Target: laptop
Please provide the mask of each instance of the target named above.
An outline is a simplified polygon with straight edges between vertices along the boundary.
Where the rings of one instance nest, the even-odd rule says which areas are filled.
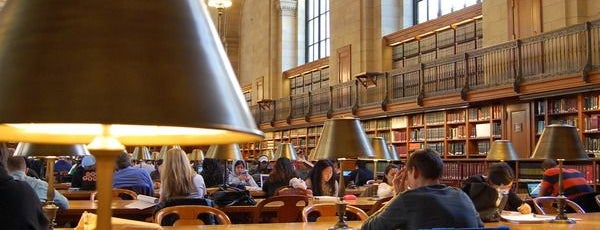
[[[262,189],[265,183],[268,179],[269,178],[269,174],[260,174],[260,181],[261,189]]]
[[[529,195],[531,198],[535,198],[539,196],[540,188],[541,183],[537,182],[527,182],[527,187]]]

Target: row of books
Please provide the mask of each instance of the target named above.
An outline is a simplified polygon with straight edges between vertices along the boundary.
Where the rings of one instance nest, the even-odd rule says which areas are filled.
[[[596,137],[585,137],[584,140],[584,147],[588,153],[592,153],[595,154],[600,153],[600,137],[598,136],[594,136]]]
[[[446,161],[444,165],[442,176],[442,180],[464,180],[470,176],[480,174],[484,174],[487,172],[488,164],[487,162],[458,162]]]
[[[600,120],[599,118],[600,114],[594,114],[589,117],[585,117],[584,120],[584,131],[588,132],[592,132],[599,131],[600,124]]]
[[[466,153],[465,143],[459,142],[450,142],[448,148],[448,154],[454,156],[456,156],[465,155]]]
[[[595,95],[591,96],[585,96],[583,102],[583,106],[584,110],[588,111],[591,110],[596,110],[600,109],[600,95]]]

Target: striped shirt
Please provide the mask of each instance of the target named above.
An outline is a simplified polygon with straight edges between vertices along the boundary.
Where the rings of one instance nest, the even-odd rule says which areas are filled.
[[[571,169],[563,168],[563,192],[566,197],[571,200],[576,197],[585,193],[593,192],[592,188],[587,182],[583,174],[575,169]],[[540,188],[540,196],[545,196],[549,195],[558,196],[558,188],[559,168],[555,167],[546,170],[543,174],[542,182]]]

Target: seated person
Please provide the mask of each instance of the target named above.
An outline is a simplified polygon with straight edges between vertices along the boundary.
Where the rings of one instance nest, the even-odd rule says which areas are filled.
[[[202,163],[203,170],[200,174],[203,178],[207,188],[216,186],[223,185],[226,173],[225,167],[223,165],[226,163],[222,160],[215,159],[209,158],[205,158]]]
[[[234,163],[233,168],[233,173],[230,173],[228,183],[230,184],[247,186],[250,187],[249,190],[260,190],[260,188],[255,181],[252,176],[249,175],[244,161],[243,160],[239,160]]]
[[[42,180],[36,178],[30,177],[26,175],[26,165],[24,157],[9,157],[7,161],[7,168],[10,174],[15,180],[22,181],[26,182],[34,190],[38,197],[41,202],[45,202],[47,199],[48,183]],[[68,209],[69,205],[67,198],[60,193],[54,189],[54,202],[59,208],[63,210]]]
[[[116,164],[118,170],[114,173],[113,180],[113,188],[119,188],[132,190],[139,194],[154,196],[154,188],[153,183],[148,172],[142,168],[132,167],[131,162],[129,155],[125,151],[118,156]]]
[[[312,190],[314,196],[337,196],[339,192],[339,187],[337,182],[333,176],[334,174],[334,166],[332,162],[328,160],[320,160],[315,163],[313,168],[310,172],[306,181],[307,188]]]
[[[296,177],[291,161],[288,158],[282,157],[276,160],[274,169],[271,172],[267,180],[264,182],[263,189],[266,193],[267,197],[273,196],[276,190],[284,186],[288,186],[291,179]]]
[[[410,155],[405,168],[395,175],[393,181],[395,197],[391,199],[389,203],[368,218],[362,225],[361,230],[380,229],[425,229],[449,227],[456,228],[475,228],[484,226],[468,196],[459,189],[442,185],[439,181],[443,171],[443,162],[438,153],[431,149],[417,150]]]
[[[504,162],[501,162],[490,165],[487,175],[475,175],[470,177],[465,180],[462,190],[470,197],[481,217],[485,221],[498,221],[498,212],[497,207],[503,202],[505,203],[504,210],[513,211],[518,211],[523,214],[531,213],[531,207],[520,199],[518,195],[512,190],[513,180],[513,172],[509,165]]]
[[[77,167],[71,181],[71,187],[75,188],[79,188],[81,190],[86,190],[91,191],[96,190],[96,177],[95,158],[89,154],[88,156],[84,156],[81,162],[80,166]]]
[[[265,174],[269,174],[271,171],[272,170],[269,163],[270,163],[268,157],[264,155],[261,155],[258,159],[258,163],[255,167],[250,170],[250,174],[254,176],[254,175]]]
[[[3,162],[0,162],[0,222],[2,225],[2,229],[48,229],[48,222],[43,211],[42,210],[40,200],[31,187],[26,182],[22,181],[16,180],[11,176],[8,173]],[[5,153],[0,152],[0,155],[4,155]],[[4,157],[0,156],[0,160]]]
[[[366,168],[366,161],[361,160],[357,160],[356,163],[356,169],[352,171],[348,177],[348,181],[350,185],[351,184],[358,186],[362,186],[366,184],[368,180],[373,180],[373,172],[370,170]]]
[[[390,197],[394,195],[392,182],[393,178],[399,171],[400,167],[394,164],[390,164],[385,168],[384,172],[385,174],[382,183],[379,184],[377,190],[377,196],[381,198]]]
[[[584,194],[594,192],[593,188],[588,184],[583,174],[575,169],[571,169],[563,168],[562,175],[563,173],[563,193],[568,199],[573,200],[579,196]],[[545,159],[542,164],[542,168],[544,171],[542,181],[540,185],[540,196],[549,196],[547,195],[558,196],[558,185],[559,169],[555,160],[551,159]]]

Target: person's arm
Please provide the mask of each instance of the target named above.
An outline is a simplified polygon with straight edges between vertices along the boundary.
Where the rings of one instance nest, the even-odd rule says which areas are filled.
[[[196,174],[193,178],[193,182],[197,190],[198,194],[202,197],[204,197],[206,194],[206,186],[204,180],[202,176],[198,174]]]
[[[403,196],[398,196],[389,201],[389,203],[370,216],[361,226],[361,230],[368,230],[391,229],[398,229],[402,227],[406,222],[404,218],[405,214],[404,213],[405,208],[401,208],[405,206],[403,200]]]
[[[56,190],[54,192],[54,201],[59,208],[63,210],[65,210],[69,208],[69,205],[68,200],[66,197]]]
[[[252,176],[247,175],[247,182],[250,187],[259,188],[260,188],[257,184]]]
[[[511,211],[518,211],[523,214],[527,214],[531,213],[531,208],[527,203],[523,202],[519,196],[513,191],[508,192],[508,204],[510,204],[505,207],[506,210],[510,206]]]
[[[149,196],[153,196],[154,194],[154,185],[152,179],[150,177],[149,173],[145,170],[141,170],[141,171],[143,175],[143,179],[148,187],[149,187],[149,192],[150,192]]]

